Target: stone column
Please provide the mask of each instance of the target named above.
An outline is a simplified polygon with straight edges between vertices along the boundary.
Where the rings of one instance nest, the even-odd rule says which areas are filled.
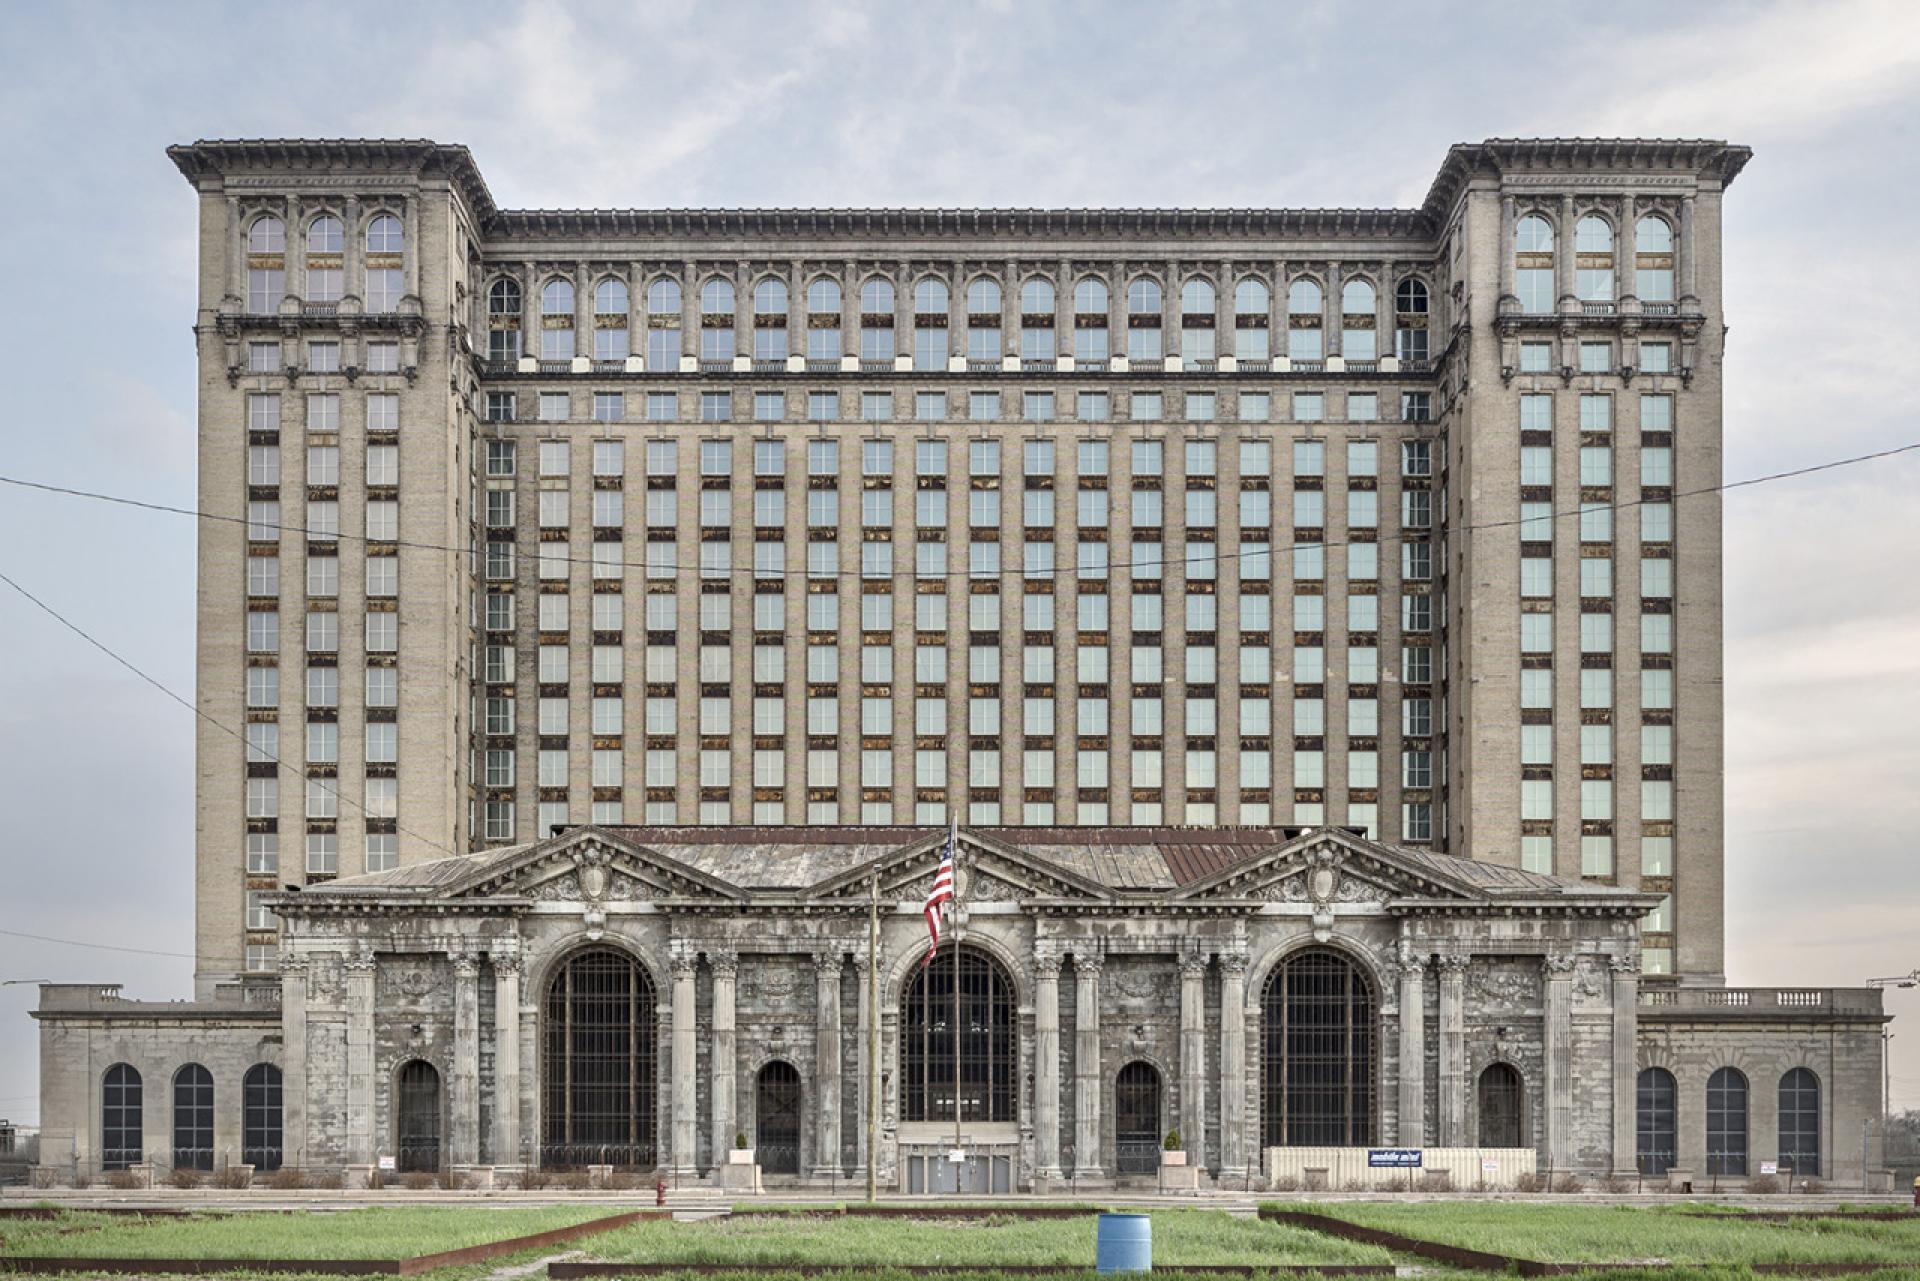
[[[1690,194],[1682,198],[1676,247],[1678,258],[1678,288],[1680,299],[1695,304],[1691,310],[1698,310],[1698,298],[1696,289],[1695,216],[1696,198]]]
[[[1616,298],[1637,297],[1637,204],[1635,196],[1630,193],[1622,196],[1619,229],[1615,239]]]
[[[872,1071],[871,1036],[874,1015],[870,978],[870,968],[873,962],[864,949],[855,953],[852,958],[857,984],[856,1048],[855,1053],[857,1079],[854,1083],[855,1105],[855,1155],[854,1168],[856,1175],[863,1178],[869,1158],[867,1135],[870,1087]],[[876,1132],[875,1143],[880,1141]]]
[[[1575,225],[1574,200],[1572,194],[1562,194],[1560,202],[1559,227],[1555,242],[1556,291],[1561,310],[1578,310],[1575,300]]]
[[[285,215],[286,227],[286,252],[284,262],[284,277],[287,295],[299,298],[303,301],[307,298],[306,277],[306,237],[301,226],[302,209],[299,197],[289,195],[286,201]]]
[[[736,1129],[736,1081],[737,1059],[736,1032],[736,985],[738,958],[733,952],[709,952],[708,962],[712,975],[712,1036],[710,1062],[712,1081],[711,1109],[712,1159],[715,1166],[724,1164],[733,1145]]]
[[[283,1125],[282,1146],[284,1165],[295,1166],[305,1165],[307,1095],[309,1090],[307,1056],[307,1009],[310,962],[303,956],[285,956],[280,960],[283,1052]]]
[[[361,211],[359,197],[349,196],[345,202],[342,264],[343,284],[342,288],[343,296],[351,296],[360,301],[358,310],[365,311],[365,284],[362,269],[364,243],[364,229],[361,225]]]
[[[1611,962],[1612,1026],[1612,1169],[1622,1174],[1637,1171],[1637,989],[1639,966],[1637,958],[1615,956]]]
[[[494,1079],[495,1099],[491,1159],[495,1165],[521,1164],[520,1124],[521,1114],[520,960],[516,954],[494,954],[492,961],[495,978],[495,1038]]]
[[[475,955],[462,953],[451,958],[455,976],[453,1050],[450,1078],[448,1156],[450,1163],[458,1165],[475,1164],[478,1160],[478,1061],[479,1057],[478,984],[479,963]]]
[[[1180,1124],[1182,1141],[1191,1166],[1205,1168],[1205,1101],[1206,1081],[1204,1027],[1204,990],[1209,958],[1205,954],[1194,952],[1180,956],[1181,990],[1180,1020],[1181,1084]]]
[[[696,982],[697,958],[691,954],[675,954],[671,960],[672,989],[671,1022],[672,1053],[671,1167],[676,1174],[693,1176],[697,1169],[696,1126],[697,1049],[696,1044]]]
[[[574,356],[592,358],[594,354],[594,316],[592,295],[594,282],[591,263],[583,260],[574,264],[575,309],[574,318],[575,337]]]
[[[402,197],[403,241],[403,293],[419,298],[420,294],[419,267],[420,202],[415,196]]]
[[[240,202],[237,196],[228,195],[226,199],[228,219],[225,299],[235,304],[238,310],[245,310],[247,298],[246,235]]]
[[[1059,976],[1061,956],[1051,951],[1041,951],[1035,955],[1035,1177],[1040,1180],[1061,1178],[1059,1146],[1060,1059]]]
[[[1503,305],[1507,299],[1515,297],[1515,264],[1517,217],[1516,199],[1510,195],[1503,195],[1501,199],[1501,210],[1499,262],[1499,279],[1500,301]]]
[[[1341,296],[1342,284],[1342,264],[1336,261],[1327,264],[1327,283],[1321,318],[1323,334],[1323,355],[1329,358],[1343,355],[1342,334],[1343,308]]]
[[[1084,952],[1076,950],[1073,955],[1076,979],[1076,987],[1075,1178],[1096,1180],[1104,1178],[1101,1156],[1101,1103],[1102,1077],[1100,1062],[1101,1041],[1100,954],[1090,948]]]
[[[1246,1177],[1248,1170],[1249,1146],[1246,1130],[1246,956],[1236,953],[1224,953],[1219,957],[1222,978],[1220,1071],[1221,1085],[1221,1178]]]
[[[842,1066],[840,1008],[840,995],[843,961],[839,952],[820,952],[814,958],[817,982],[815,1096],[818,1107],[816,1122],[817,1149],[813,1174],[817,1178],[835,1178],[840,1170],[841,1148],[841,1090]]]
[[[1375,321],[1375,347],[1377,361],[1398,356],[1396,336],[1396,265],[1390,261],[1382,261],[1374,267],[1377,285]],[[1429,307],[1431,312],[1433,303],[1430,295]]]
[[[1544,959],[1545,989],[1545,1028],[1544,1085],[1545,1111],[1544,1144],[1550,1168],[1564,1169],[1571,1161],[1572,1065],[1571,1028],[1571,990],[1576,958],[1570,954],[1551,954]]]
[[[350,956],[344,963],[347,1010],[347,1163],[352,1164],[373,1164],[375,1149],[373,1099],[375,964],[371,954]]]
[[[538,358],[541,350],[541,325],[539,299],[541,280],[536,262],[528,260],[522,263],[523,290],[522,295],[521,340],[521,356]]]
[[[1424,959],[1413,956],[1410,951],[1402,953],[1399,969],[1399,1032],[1398,1144],[1403,1147],[1422,1147],[1425,1143],[1425,1082]]]
[[[1465,1122],[1466,1062],[1464,1020],[1464,979],[1469,958],[1462,955],[1439,956],[1439,1125],[1438,1146],[1453,1147],[1466,1145]]]

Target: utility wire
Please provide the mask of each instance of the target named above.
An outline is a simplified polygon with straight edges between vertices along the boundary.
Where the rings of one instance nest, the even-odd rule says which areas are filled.
[[[817,581],[826,578],[848,578],[860,581],[889,581],[893,579],[971,581],[994,578],[1030,579],[1096,573],[1070,563],[1040,570],[1006,566],[994,571],[951,569],[938,574],[902,569],[881,573],[838,567],[832,570],[786,567],[776,571],[730,562],[720,567],[568,555],[561,557],[535,551],[534,560],[679,574],[743,576],[756,579],[787,578]],[[1620,510],[1732,490],[1875,461],[1920,450],[1920,440],[1880,450],[1673,493],[1666,499],[1633,498],[1605,504],[1586,504],[1550,513],[1547,517],[1524,517],[1451,526],[1442,523],[1430,531],[1405,531],[1385,534],[1364,543],[1431,542],[1434,536],[1535,525],[1540,520],[1573,519],[1594,510]],[[404,539],[369,539],[365,535],[271,522],[255,522],[249,518],[0,475],[0,483],[48,493],[305,536],[311,540],[368,543],[478,557],[478,547],[461,547]],[[1258,545],[1209,555],[1112,563],[1098,569],[1104,573],[1177,564],[1187,565],[1294,553],[1303,548],[1341,548],[1363,541],[1350,540]]]

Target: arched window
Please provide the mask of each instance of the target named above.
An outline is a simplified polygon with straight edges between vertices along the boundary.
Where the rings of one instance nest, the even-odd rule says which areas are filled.
[[[1748,1166],[1748,1083],[1744,1075],[1734,1068],[1724,1067],[1712,1073],[1707,1085],[1706,1102],[1707,1174],[1745,1176]]]
[[[1073,297],[1075,320],[1072,338],[1074,358],[1078,366],[1090,369],[1104,368],[1111,354],[1108,322],[1109,312],[1109,291],[1104,281],[1087,276],[1075,284]]]
[[[1419,279],[1410,277],[1399,282],[1395,295],[1396,324],[1395,333],[1395,356],[1401,360],[1423,362],[1429,358],[1428,325],[1430,297],[1427,285]]]
[[[901,1000],[901,1119],[905,1121],[953,1121],[957,1084],[962,1120],[976,1122],[1009,1122],[1016,1119],[1015,1073],[1018,1057],[1015,1029],[1016,993],[1007,972],[997,961],[975,949],[948,949],[929,964],[918,966],[905,985]],[[959,1034],[956,1072],[956,1028]]]
[[[762,1170],[770,1174],[799,1174],[802,1103],[802,1087],[799,1072],[791,1063],[776,1059],[764,1064],[756,1078],[754,1123],[756,1159]]]
[[[1247,277],[1241,279],[1235,286],[1235,312],[1242,315],[1267,315],[1271,306],[1271,292],[1265,282],[1256,278]]]
[[[1677,1140],[1677,1089],[1674,1077],[1665,1068],[1652,1067],[1641,1070],[1637,1079],[1636,1134],[1636,1158],[1639,1172],[1646,1175],[1664,1175],[1674,1165]]]
[[[1109,293],[1104,282],[1096,278],[1088,277],[1077,282],[1074,291],[1074,312],[1079,315],[1106,315],[1109,310]]]
[[[1373,315],[1375,307],[1376,292],[1371,282],[1356,279],[1345,282],[1342,289],[1342,310],[1344,315]]]
[[[1553,261],[1554,233],[1551,224],[1538,214],[1529,214],[1518,221],[1515,234],[1515,295],[1523,312],[1530,314],[1547,314],[1553,311],[1556,298]]]
[[[1309,279],[1301,279],[1291,282],[1288,291],[1288,311],[1290,315],[1310,316],[1317,319],[1321,316],[1323,294],[1317,282]]]
[[[1425,315],[1429,313],[1430,299],[1428,288],[1422,280],[1410,277],[1400,281],[1396,291],[1396,312],[1405,315]]]
[[[945,282],[936,278],[923,278],[915,284],[913,295],[914,311],[920,315],[946,315],[949,309],[950,294]]]
[[[753,359],[759,366],[768,367],[784,364],[789,354],[788,315],[789,291],[785,282],[775,278],[764,278],[755,284],[752,297],[754,314]]]
[[[679,317],[683,309],[682,291],[679,283],[675,278],[656,278],[649,284],[647,292],[647,309],[650,316]]]
[[[806,297],[807,312],[814,315],[839,315],[842,304],[842,291],[838,282],[828,277],[817,277],[808,283]]]
[[[1002,308],[1002,292],[998,282],[980,276],[969,282],[966,294],[967,310],[970,315],[989,315],[998,316]]]
[[[540,303],[542,321],[539,331],[539,358],[548,361],[570,361],[576,353],[574,323],[575,289],[570,281],[557,277],[547,281],[541,288]]]
[[[1576,222],[1575,239],[1576,261],[1576,295],[1582,302],[1609,302],[1614,296],[1613,230],[1604,218],[1589,215]]]
[[[504,277],[494,281],[489,288],[487,298],[488,326],[488,360],[495,364],[511,364],[517,362],[522,353],[522,335],[521,331],[522,293],[517,281]]]
[[[243,1079],[242,1161],[253,1166],[258,1173],[280,1169],[283,1158],[283,1079],[281,1069],[273,1064],[261,1063],[250,1068]]]
[[[596,315],[624,317],[628,312],[629,294],[625,282],[617,278],[607,277],[597,282],[594,292],[594,310]]]
[[[601,946],[577,953],[553,976],[543,1003],[543,1113],[541,1163],[546,1166],[580,1166],[590,1164],[651,1167],[656,1161],[656,1025],[654,988],[648,973],[632,955]]]
[[[1670,302],[1674,300],[1674,244],[1671,224],[1659,216],[1648,216],[1637,221],[1635,232],[1636,293],[1642,302]]]
[[[1479,1146],[1486,1148],[1519,1148],[1527,1145],[1523,1140],[1524,1086],[1519,1072],[1508,1063],[1493,1063],[1483,1070],[1478,1081],[1476,1095],[1478,1118]]]
[[[541,312],[544,317],[572,317],[574,312],[575,294],[573,285],[565,279],[555,278],[546,282],[541,291]]]
[[[1001,344],[1002,292],[998,282],[984,277],[977,277],[968,283],[966,291],[967,314],[965,344],[969,369],[999,369],[1003,353]]]
[[[1183,283],[1181,294],[1181,309],[1184,315],[1210,316],[1215,312],[1217,301],[1216,291],[1209,280],[1194,277]]]
[[[1217,354],[1215,325],[1216,321],[1217,294],[1211,282],[1202,278],[1192,278],[1183,283],[1181,291],[1181,355],[1188,365],[1198,368],[1210,367]]]
[[[368,225],[366,235],[366,248],[369,253],[399,253],[403,251],[404,237],[400,220],[393,215],[383,214],[374,218]]]
[[[1792,1069],[1783,1075],[1779,1083],[1778,1100],[1779,1164],[1791,1175],[1812,1177],[1820,1175],[1820,1087],[1818,1079],[1812,1071],[1802,1067]]]
[[[1324,355],[1322,328],[1323,293],[1319,284],[1311,279],[1298,279],[1289,284],[1287,296],[1287,357],[1296,361],[1319,361]]]
[[[316,218],[308,225],[307,250],[309,254],[339,254],[343,252],[343,225],[340,219],[331,215],[323,215]]]
[[[104,1075],[102,1093],[102,1168],[107,1170],[124,1169],[141,1163],[144,1159],[143,1114],[143,1085],[140,1073],[130,1065],[122,1063],[111,1066]]]
[[[176,1072],[173,1083],[173,1164],[176,1169],[206,1171],[213,1170],[214,1083],[210,1072],[202,1065],[191,1063],[183,1066]]]
[[[1342,310],[1342,355],[1350,361],[1374,361],[1378,355],[1375,308],[1377,293],[1372,283],[1358,278],[1343,283],[1341,298]]]
[[[1163,292],[1158,282],[1148,278],[1140,277],[1132,280],[1129,284],[1127,294],[1128,311],[1132,316],[1156,316],[1161,313],[1163,302]]]
[[[735,310],[735,295],[732,283],[724,278],[712,277],[702,283],[699,296],[700,310],[703,316],[722,317],[733,317]]]
[[[510,278],[500,278],[489,287],[487,311],[490,318],[511,317],[517,319],[522,312],[522,295],[518,282]]]
[[[736,353],[735,310],[735,291],[731,282],[721,277],[710,277],[701,284],[699,294],[701,321],[699,332],[699,359],[703,367],[729,367]]]
[[[1263,1105],[1263,1145],[1268,1146],[1368,1146],[1374,1142],[1375,1088],[1378,1002],[1368,978],[1342,954],[1328,949],[1307,949],[1287,956],[1269,976],[1262,997]]]
[[[248,252],[254,254],[280,254],[285,252],[285,228],[282,219],[272,215],[264,215],[255,219],[248,227]]]
[[[440,1168],[442,1126],[441,1078],[437,1068],[422,1060],[412,1060],[402,1065],[395,1079],[397,1168],[401,1172],[434,1172]]]
[[[1053,283],[1045,278],[1035,277],[1026,280],[1021,287],[1021,312],[1026,315],[1052,315],[1056,308],[1056,292]]]
[[[1115,1105],[1116,1169],[1121,1174],[1153,1173],[1158,1170],[1164,1132],[1161,1126],[1162,1076],[1152,1064],[1136,1059],[1122,1067],[1116,1078]]]
[[[787,285],[779,279],[765,278],[756,283],[753,294],[753,308],[755,316],[786,318],[789,298]]]
[[[1161,359],[1164,353],[1161,327],[1163,292],[1159,282],[1139,276],[1129,283],[1127,293],[1128,318],[1127,335],[1127,354],[1130,360],[1151,362]]]
[[[1575,251],[1581,254],[1594,254],[1611,253],[1613,246],[1612,227],[1604,218],[1591,215],[1580,218],[1576,223],[1575,236]]]
[[[1267,361],[1272,353],[1270,330],[1271,291],[1263,280],[1246,276],[1237,282],[1234,293],[1235,323],[1234,345],[1236,358],[1242,361]]]
[[[891,314],[895,308],[895,291],[891,281],[881,277],[870,277],[861,284],[861,312],[869,314]]]

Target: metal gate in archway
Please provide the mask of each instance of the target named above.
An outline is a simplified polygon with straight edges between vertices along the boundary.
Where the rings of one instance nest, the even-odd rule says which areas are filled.
[[[401,1067],[396,1079],[397,1111],[396,1139],[397,1153],[396,1165],[399,1172],[438,1172],[441,1161],[441,1084],[439,1071],[423,1060],[412,1060]]]
[[[764,1174],[797,1175],[800,1171],[801,1080],[797,1069],[787,1061],[773,1060],[760,1069],[756,1081],[756,1158]]]
[[[1116,1080],[1116,1172],[1123,1174],[1152,1174],[1158,1170],[1161,1149],[1160,1110],[1162,1087],[1160,1072],[1149,1063],[1137,1060],[1124,1065]]]

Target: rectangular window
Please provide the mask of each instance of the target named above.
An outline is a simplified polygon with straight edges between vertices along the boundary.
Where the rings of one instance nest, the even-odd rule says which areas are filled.
[[[1588,342],[1582,341],[1579,350],[1580,370],[1584,373],[1608,374],[1612,368],[1612,345],[1607,342]]]
[[[699,404],[699,422],[726,422],[731,420],[732,414],[731,394],[726,392],[701,392]]]
[[[1161,421],[1164,417],[1164,398],[1162,393],[1134,392],[1129,399],[1129,412],[1131,421]]]
[[[1076,403],[1076,417],[1081,421],[1092,422],[1107,421],[1110,417],[1110,402],[1109,393],[1102,391],[1087,391],[1078,393]]]
[[[943,421],[946,416],[946,396],[944,392],[936,391],[915,392],[915,421]]]
[[[868,391],[861,394],[861,417],[863,421],[874,422],[885,422],[891,420],[893,413],[892,393],[888,392],[876,392]]]
[[[1520,358],[1519,371],[1525,373],[1546,373],[1552,371],[1553,345],[1548,342],[1523,342],[1520,346]]]
[[[1642,342],[1639,347],[1640,371],[1647,374],[1667,374],[1672,372],[1672,344],[1663,342]]]
[[[1295,393],[1293,400],[1293,415],[1295,420],[1301,422],[1318,422],[1324,420],[1324,395],[1320,393]]]
[[[785,396],[781,392],[754,392],[753,401],[753,419],[758,422],[779,422],[785,419]]]

